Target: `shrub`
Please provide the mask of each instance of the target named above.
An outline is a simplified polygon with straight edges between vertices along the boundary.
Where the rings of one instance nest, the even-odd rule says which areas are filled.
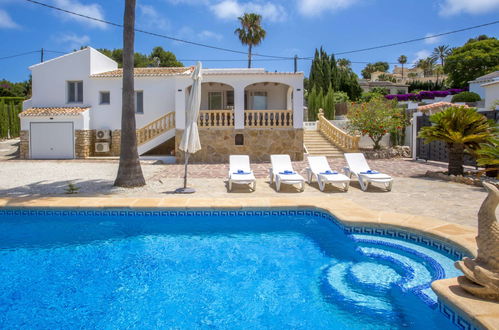
[[[481,100],[480,96],[476,93],[472,92],[462,92],[458,94],[457,94],[452,97],[452,102],[476,102]]]
[[[400,109],[396,107],[396,100],[389,101],[381,97],[375,97],[368,102],[355,104],[354,102],[350,105],[347,117],[349,121],[348,127],[351,131],[360,133],[360,134],[369,136],[374,143],[373,149],[380,149],[379,143],[384,135],[388,133],[395,133],[403,128],[403,116]]]
[[[378,93],[374,92],[363,92],[360,99],[361,102],[369,102],[374,99],[379,98],[383,98],[383,94]]]

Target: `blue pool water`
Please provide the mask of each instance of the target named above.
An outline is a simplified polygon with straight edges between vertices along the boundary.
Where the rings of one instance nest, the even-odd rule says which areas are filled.
[[[428,286],[434,279],[459,275],[452,265],[455,257],[430,247],[399,239],[366,234],[349,234],[331,218],[323,213],[310,211],[196,212],[166,212],[110,210],[106,211],[0,211],[0,329],[23,328],[63,329],[82,328],[173,328],[179,329],[206,328],[235,329],[239,328],[348,329],[412,329],[449,328],[453,325],[436,310],[436,297]]]

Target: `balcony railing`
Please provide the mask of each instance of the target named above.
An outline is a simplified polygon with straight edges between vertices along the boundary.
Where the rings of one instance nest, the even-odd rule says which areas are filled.
[[[175,112],[171,112],[165,115],[164,115],[136,131],[137,135],[137,144],[141,145],[153,139],[163,133],[171,129],[175,129]]]
[[[245,128],[286,128],[293,127],[293,114],[292,110],[244,110],[244,122]]]
[[[198,127],[201,128],[216,127],[214,128],[227,127],[234,127],[234,114],[233,110],[200,110],[198,121]]]

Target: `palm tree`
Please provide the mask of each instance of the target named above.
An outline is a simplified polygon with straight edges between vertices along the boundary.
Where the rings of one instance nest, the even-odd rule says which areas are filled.
[[[443,70],[445,58],[451,53],[451,48],[447,45],[440,45],[442,46],[435,47],[430,57],[434,62],[436,62],[440,60],[440,64],[442,69],[441,71]],[[437,71],[437,83],[438,85],[439,75],[440,71]]]
[[[140,164],[137,146],[136,124],[135,117],[134,76],[134,36],[135,14],[136,0],[125,0],[124,24],[123,37],[123,76],[122,99],[121,145],[120,159],[118,173],[114,185],[122,187],[133,187],[144,186],[145,182]]]
[[[423,127],[417,137],[424,138],[424,143],[429,143],[435,141],[442,141],[448,144],[449,158],[448,171],[449,175],[463,175],[463,158],[465,150],[474,153],[480,148],[480,144],[489,142],[497,133],[497,129],[496,125],[474,109],[461,106],[452,106],[443,111],[430,116],[430,121],[434,124],[431,126]]]
[[[420,59],[415,63],[414,67],[422,69],[425,77],[432,74],[432,73],[434,69],[434,60],[431,58],[429,57],[424,59]]]
[[[248,68],[251,68],[251,64],[252,50],[253,46],[259,45],[266,36],[266,32],[261,26],[262,16],[254,13],[245,13],[244,15],[238,18],[241,24],[241,28],[237,28],[234,32],[237,34],[242,44],[249,46],[248,55]]]
[[[407,57],[405,55],[401,55],[398,59],[398,62],[401,64],[402,68],[402,81],[404,78],[404,64],[408,63],[407,62]]]
[[[337,65],[341,68],[350,68],[351,64],[351,61],[345,58],[341,58],[337,60]]]

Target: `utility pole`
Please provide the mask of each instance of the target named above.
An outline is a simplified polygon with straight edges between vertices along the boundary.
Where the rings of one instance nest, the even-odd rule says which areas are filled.
[[[297,71],[297,63],[298,57],[296,54],[294,57],[294,73],[298,72]]]
[[[44,50],[45,49],[41,48],[41,61],[43,64],[44,60]]]

